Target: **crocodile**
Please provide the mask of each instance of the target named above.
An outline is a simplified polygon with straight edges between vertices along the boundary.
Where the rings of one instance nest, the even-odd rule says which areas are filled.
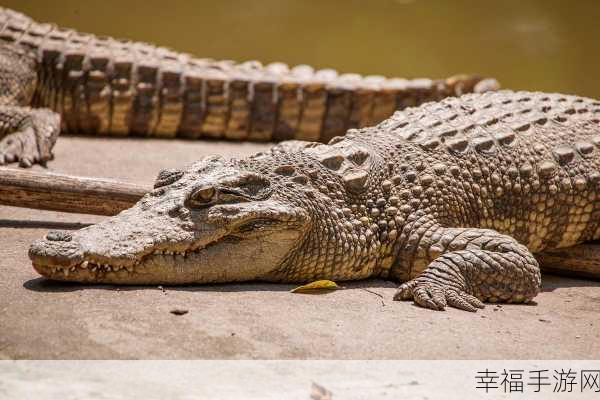
[[[29,255],[37,273],[54,280],[117,284],[195,284],[255,280],[271,282],[303,282],[324,279],[345,281],[376,277],[402,282],[394,299],[415,301],[418,305],[439,311],[448,306],[474,312],[486,302],[528,303],[540,292],[541,272],[534,254],[600,238],[600,101],[575,96],[532,92],[497,91],[453,97],[402,110],[374,127],[355,129],[326,143],[286,141],[265,152],[242,158],[209,157],[183,168],[160,171],[152,190],[131,208],[97,224],[73,232],[53,231],[31,245]]]
[[[10,9],[0,8],[0,139],[0,164],[17,161],[25,167],[51,160],[53,146],[60,132],[98,135],[158,137],[165,138],[204,138],[259,141],[280,141],[292,139],[326,142],[352,128],[374,125],[389,117],[395,110],[450,96],[498,89],[497,80],[462,74],[441,80],[421,79],[410,80],[353,74],[339,74],[333,69],[316,70],[308,65],[289,66],[279,62],[263,65],[256,61],[238,63],[199,58],[150,44],[96,36],[41,23]]]

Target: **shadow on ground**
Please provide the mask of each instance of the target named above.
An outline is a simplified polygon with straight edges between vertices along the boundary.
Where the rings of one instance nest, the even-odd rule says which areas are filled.
[[[568,288],[595,287],[600,287],[600,280],[596,280],[588,278],[576,278],[568,277],[560,275],[548,274],[542,274],[542,292],[552,292],[557,289]]]
[[[92,224],[73,222],[54,221],[38,220],[22,220],[0,219],[0,228],[32,229],[48,229],[71,230],[77,230],[91,225]]]
[[[281,292],[291,291],[300,284],[286,284],[253,282],[232,284],[231,283],[210,285],[191,285],[175,286],[153,285],[95,285],[83,284],[72,282],[62,282],[41,277],[27,280],[22,286],[26,289],[37,292],[54,293],[95,290],[118,291],[141,291],[148,290],[194,292]],[[381,280],[367,280],[356,282],[344,282],[340,284],[342,290],[363,289],[371,291],[378,288],[395,288],[397,285],[393,282]],[[334,292],[325,290],[320,292],[302,293],[303,294],[312,295],[317,294],[322,295]]]
[[[184,285],[180,286],[158,285],[95,285],[55,281],[41,277],[27,280],[23,285],[25,289],[37,292],[69,292],[94,290],[117,291],[141,291],[148,290],[194,292],[281,292],[290,291],[300,284],[287,284],[252,282],[233,284],[229,283],[209,285]],[[554,275],[543,275],[542,292],[552,292],[558,289],[567,288],[594,287],[600,287],[600,281],[576,279]],[[390,281],[372,279],[372,280],[339,283],[343,290],[362,289],[395,288],[397,283]],[[331,290],[311,293],[301,293],[304,294],[323,294],[332,293]]]

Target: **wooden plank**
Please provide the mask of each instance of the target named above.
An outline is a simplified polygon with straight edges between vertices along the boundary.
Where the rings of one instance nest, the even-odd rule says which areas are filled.
[[[588,278],[600,279],[600,241],[596,241],[578,245],[573,247],[555,250],[539,254],[536,254],[536,259],[541,263],[542,271],[562,275],[574,276]]]
[[[0,205],[30,208],[56,211],[102,215],[114,215],[136,203],[150,188],[132,184],[102,179],[80,177],[51,173],[38,172],[30,170],[21,170],[2,167],[0,171]]]

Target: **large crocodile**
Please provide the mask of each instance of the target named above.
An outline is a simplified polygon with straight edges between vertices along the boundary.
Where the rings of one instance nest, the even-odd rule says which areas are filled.
[[[448,305],[475,312],[486,301],[529,302],[540,290],[540,270],[533,253],[565,247],[600,238],[600,102],[591,99],[555,94],[501,91],[453,97],[400,111],[375,127],[354,130],[325,144],[292,141],[245,159],[206,158],[185,169],[161,171],[154,190],[129,209],[98,224],[73,232],[52,232],[32,245],[29,253],[35,270],[50,279],[123,284],[183,284],[256,280],[280,282],[300,282],[321,279],[349,280],[380,276],[404,282],[395,298],[412,299],[426,308],[441,309]]]
[[[18,160],[23,167],[50,159],[52,147],[60,131],[94,134],[133,135],[161,137],[212,138],[273,141],[296,139],[325,142],[351,128],[373,125],[390,116],[395,110],[448,96],[497,89],[496,80],[463,75],[441,80],[419,79],[409,80],[338,73],[330,68],[317,71],[305,64],[291,68],[281,62],[264,66],[254,61],[238,64],[232,62],[202,59],[149,44],[96,36],[37,22],[20,13],[0,7],[0,139],[0,164]]]

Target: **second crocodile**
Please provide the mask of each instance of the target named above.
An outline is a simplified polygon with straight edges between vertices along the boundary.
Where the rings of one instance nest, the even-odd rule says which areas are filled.
[[[498,85],[495,80],[463,75],[436,81],[428,79],[408,80],[350,74],[339,75],[332,69],[315,70],[305,64],[292,68],[278,62],[263,67],[259,62],[236,63],[203,59],[148,44],[96,36],[37,22],[22,14],[0,7],[0,140],[0,164],[18,160],[23,167],[50,159],[52,148],[60,131],[95,134],[275,141],[294,139],[326,142],[334,136],[343,135],[347,129],[373,125],[390,116],[395,110],[450,96],[497,89]]]

